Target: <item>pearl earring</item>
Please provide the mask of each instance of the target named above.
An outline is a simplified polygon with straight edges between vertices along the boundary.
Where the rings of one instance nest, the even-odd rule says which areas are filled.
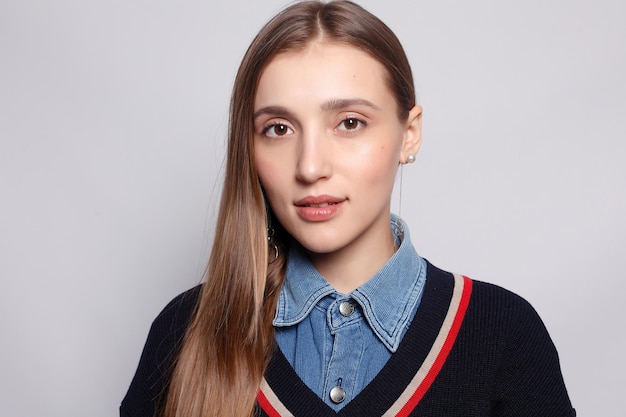
[[[414,154],[408,154],[406,158],[406,163],[414,163],[416,159],[416,158]]]

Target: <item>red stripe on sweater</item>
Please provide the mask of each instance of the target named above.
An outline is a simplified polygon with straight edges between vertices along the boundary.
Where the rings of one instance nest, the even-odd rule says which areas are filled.
[[[257,396],[257,402],[261,408],[262,408],[269,417],[281,417],[280,415],[270,403],[264,394],[261,390],[259,390]]]
[[[472,280],[463,275],[464,285],[463,291],[458,309],[445,342],[430,370],[422,382],[408,401],[396,415],[396,417],[406,417],[414,410],[434,381],[446,360],[453,346],[461,326],[466,311],[468,306],[470,297],[472,290]]]

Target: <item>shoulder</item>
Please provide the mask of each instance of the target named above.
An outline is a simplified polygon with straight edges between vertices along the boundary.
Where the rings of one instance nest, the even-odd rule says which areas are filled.
[[[559,361],[556,349],[545,325],[537,312],[527,300],[511,291],[493,284],[471,279],[465,277],[463,281],[465,286],[470,288],[466,309],[463,315],[458,340],[471,346],[473,350],[480,351],[489,356],[510,364],[515,363],[530,367],[540,363],[544,365],[549,363],[558,365]],[[427,280],[431,279],[436,282],[439,287],[455,285],[453,275],[429,264],[429,273]]]
[[[152,323],[144,349],[144,353],[151,353],[157,360],[162,361],[171,360],[171,356],[176,352],[185,334],[190,321],[195,311],[196,305],[199,298],[202,286],[199,285],[178,295],[167,304],[157,316]]]
[[[509,325],[513,322],[519,321],[523,322],[527,320],[534,321],[541,321],[536,311],[528,301],[519,295],[509,290],[497,285],[463,276],[465,280],[471,287],[467,314],[470,318],[475,317],[480,320],[483,324],[493,322],[503,321],[502,325]],[[427,280],[431,280],[431,287],[437,288],[449,286],[454,286],[454,274],[444,271],[429,263],[428,264],[428,271]]]
[[[154,331],[167,333],[185,331],[190,319],[193,314],[203,285],[199,285],[180,294],[171,300],[162,310],[157,316],[153,322],[151,328],[151,332]]]
[[[128,416],[137,417],[152,417],[157,409],[159,400],[167,388],[172,365],[196,306],[202,287],[199,285],[179,295],[169,302],[157,316],[152,324],[134,377],[120,407],[120,415],[124,417]]]
[[[169,370],[170,365],[178,350],[183,339],[190,321],[195,311],[202,287],[199,285],[178,295],[167,304],[157,316],[152,323],[144,349],[144,354],[151,356],[156,366],[161,370],[163,374]]]
[[[483,316],[487,314],[491,315],[495,314],[501,317],[505,317],[509,320],[524,322],[526,320],[540,320],[539,316],[533,306],[523,297],[509,290],[494,284],[489,283],[476,280],[472,280],[472,306],[476,314]]]
[[[450,361],[454,362],[458,369],[469,366],[476,366],[468,374],[484,374],[486,380],[494,381],[493,390],[493,409],[496,415],[532,415],[571,416],[575,415],[566,390],[561,372],[557,350],[543,322],[534,308],[526,299],[500,286],[467,278],[463,281],[471,286],[471,292],[456,344],[456,353]],[[432,276],[435,281],[453,281],[452,275],[432,266]],[[459,352],[474,352],[469,356],[460,355]]]

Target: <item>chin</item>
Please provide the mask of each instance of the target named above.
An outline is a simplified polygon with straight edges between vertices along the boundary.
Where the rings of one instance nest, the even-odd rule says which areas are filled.
[[[287,223],[282,223],[284,228],[294,240],[308,252],[315,254],[327,254],[335,252],[343,248],[346,243],[345,235],[339,231],[346,229],[338,224],[329,222],[311,223],[295,221]]]
[[[306,251],[315,254],[327,254],[335,252],[341,248],[341,246],[337,244],[331,244],[328,242],[332,242],[332,240],[323,239],[319,239],[309,240],[305,239],[299,240],[301,239],[294,238]]]

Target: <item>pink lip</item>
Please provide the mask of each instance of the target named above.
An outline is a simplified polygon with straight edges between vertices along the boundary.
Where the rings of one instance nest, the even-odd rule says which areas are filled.
[[[307,221],[318,222],[327,220],[331,218],[339,211],[346,199],[324,195],[318,196],[308,196],[294,203],[297,208],[297,212],[301,218]]]

